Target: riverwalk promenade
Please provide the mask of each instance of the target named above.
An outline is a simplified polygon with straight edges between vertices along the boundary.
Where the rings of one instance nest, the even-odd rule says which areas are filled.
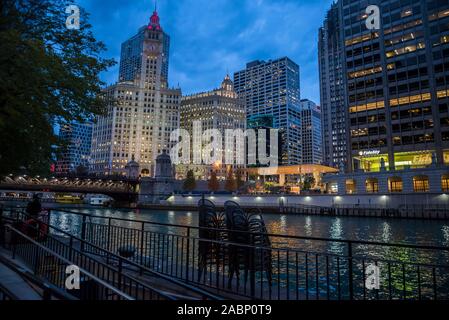
[[[246,299],[291,300],[369,300],[428,299],[445,300],[449,298],[449,251],[447,247],[309,237],[264,233],[270,244],[261,245],[230,242],[231,231],[120,218],[95,216],[67,210],[53,209],[46,221],[48,230],[43,238],[32,239],[11,224],[5,224],[5,219],[17,222],[24,218],[22,211],[14,209],[5,209],[3,217],[3,249],[21,259],[42,277],[64,292],[64,285],[55,274],[55,268],[47,268],[43,262],[60,260],[60,264],[78,264],[97,289],[97,299]],[[372,269],[379,270],[379,287],[373,288],[366,285]],[[232,252],[244,253],[237,260]],[[35,256],[36,248],[46,253]],[[250,233],[244,236],[257,237],[258,233]]]

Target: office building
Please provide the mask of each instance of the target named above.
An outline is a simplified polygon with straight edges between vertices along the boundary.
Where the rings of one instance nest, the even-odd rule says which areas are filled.
[[[55,168],[55,173],[58,174],[76,173],[79,167],[84,167],[83,171],[87,171],[89,164],[91,148],[92,132],[92,122],[82,123],[74,122],[72,123],[63,125],[60,129],[59,134],[59,138],[64,141],[66,145],[65,149],[58,157]]]
[[[345,189],[347,193],[364,192],[447,192],[449,179],[447,168],[449,161],[449,3],[445,1],[387,0],[367,2],[363,0],[355,1],[341,0],[339,4],[343,22],[342,31],[345,56],[344,69],[347,93],[349,140],[348,163],[353,174],[344,181],[340,181],[339,192]],[[379,27],[369,23],[373,18],[371,13],[366,13],[367,5],[376,5],[380,10]]]
[[[122,61],[120,71],[119,82],[105,89],[106,100],[111,101],[106,115],[98,118],[93,130],[91,170],[95,173],[102,175],[126,175],[125,166],[133,158],[140,166],[141,176],[153,176],[155,160],[158,155],[170,150],[174,144],[170,142],[170,133],[179,128],[179,109],[181,97],[180,89],[169,89],[167,75],[169,38],[160,25],[158,15],[156,11],[152,14],[149,25],[139,29],[138,34],[122,45]]]
[[[322,119],[323,137],[323,163],[336,168],[345,167],[347,163],[347,112],[345,96],[345,88],[343,67],[344,61],[344,47],[342,43],[343,32],[342,31],[342,23],[339,4],[335,3],[331,7],[327,14],[323,25],[319,30],[319,41],[318,45],[319,51],[319,64],[320,94]]]
[[[314,102],[307,99],[301,100],[301,124],[302,158],[303,164],[322,164],[322,137],[321,114],[320,108]]]
[[[268,115],[273,117],[273,128],[279,129],[282,141],[282,149],[279,151],[281,155],[281,164],[300,164],[302,161],[301,157],[302,153],[300,139],[301,141],[300,100],[300,91],[299,66],[289,58],[285,57],[279,59],[267,61],[256,61],[248,63],[245,69],[234,73],[234,83],[236,91],[245,104],[248,121],[256,116]]]
[[[246,127],[246,117],[245,108],[242,101],[238,98],[237,94],[234,90],[234,86],[228,74],[224,79],[220,87],[211,91],[189,95],[182,98],[180,114],[181,124],[181,129],[185,129],[189,132],[191,139],[191,151],[195,141],[201,141],[203,133],[207,130],[216,129],[221,133],[222,139],[222,148],[216,151],[222,154],[222,162],[213,165],[201,163],[195,163],[193,155],[191,153],[191,165],[177,165],[177,178],[181,179],[185,178],[188,170],[193,170],[194,174],[197,179],[208,180],[211,169],[217,173],[217,177],[224,179],[229,168],[236,170],[244,166],[244,164],[238,164],[235,153],[233,159],[232,163],[226,163],[225,150],[226,134],[226,130],[240,130],[245,131]],[[196,132],[193,127],[195,121],[201,123],[201,130]],[[239,152],[244,154],[244,147],[238,150],[235,141],[233,147],[233,152]],[[203,143],[205,146],[211,142]]]

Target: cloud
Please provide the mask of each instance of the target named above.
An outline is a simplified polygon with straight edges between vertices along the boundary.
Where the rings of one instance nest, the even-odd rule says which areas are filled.
[[[255,60],[265,60],[288,56],[301,66],[301,96],[319,102],[319,91],[317,49],[317,34],[327,11],[333,0],[206,0],[158,0],[158,9],[163,28],[171,37],[170,70],[169,80],[171,85],[179,84],[185,94],[212,89],[218,86],[228,70],[231,74],[245,67],[247,62]],[[107,57],[119,57],[121,43],[136,33],[137,29],[148,22],[153,10],[152,1],[146,0],[78,0],[79,4],[85,7],[91,14],[91,21],[97,38],[105,42],[108,48]],[[118,78],[118,67],[114,67],[102,78],[109,83]]]

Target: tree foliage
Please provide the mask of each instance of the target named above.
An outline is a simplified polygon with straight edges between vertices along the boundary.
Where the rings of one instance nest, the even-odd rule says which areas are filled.
[[[43,174],[48,173],[51,160],[64,144],[55,134],[55,127],[75,121],[83,122],[106,111],[106,102],[101,95],[103,84],[99,77],[100,73],[113,65],[114,61],[100,56],[105,50],[105,45],[94,38],[88,19],[88,14],[80,7],[80,30],[69,30],[66,26],[67,15],[64,10],[74,1],[64,0],[2,0],[0,6],[0,100],[0,174],[15,173],[23,169],[29,174]]]
[[[183,190],[186,191],[190,192],[196,189],[196,183],[193,170],[189,170],[187,173],[187,176],[185,180],[184,179]]]
[[[306,175],[303,181],[303,187],[302,185],[303,190],[308,191],[314,186],[316,182],[314,177],[311,175]]]
[[[220,188],[219,182],[217,178],[217,175],[215,171],[212,171],[211,174],[210,178],[208,182],[208,189],[212,192],[217,192]]]

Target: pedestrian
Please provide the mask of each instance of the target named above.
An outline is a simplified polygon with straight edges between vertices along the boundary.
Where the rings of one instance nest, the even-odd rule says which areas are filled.
[[[33,196],[33,200],[29,202],[26,209],[26,213],[32,217],[33,218],[37,218],[42,210],[42,208],[39,196],[37,195],[39,194],[34,194]]]

